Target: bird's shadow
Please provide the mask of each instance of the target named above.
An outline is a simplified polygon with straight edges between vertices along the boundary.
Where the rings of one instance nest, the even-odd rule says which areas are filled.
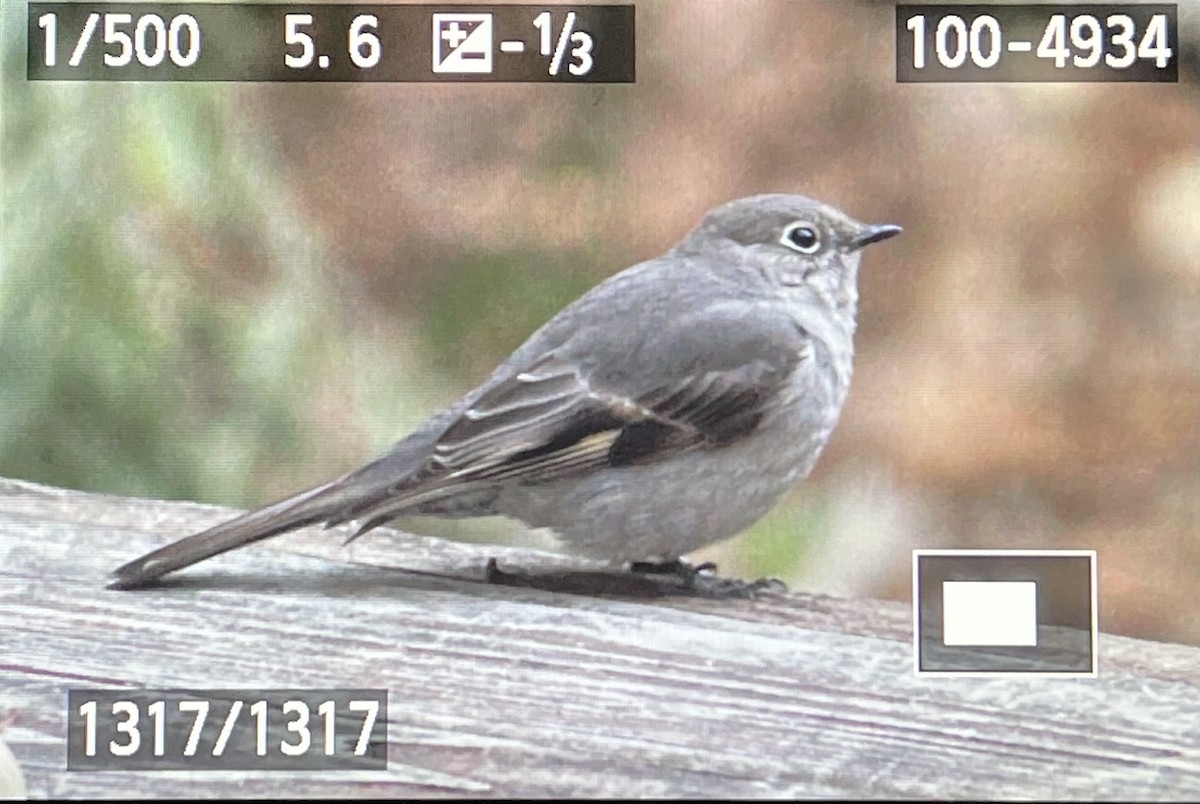
[[[253,573],[236,575],[192,572],[160,579],[143,587],[118,591],[135,593],[156,590],[216,590],[263,594],[292,594],[302,590],[306,594],[333,597],[377,597],[394,598],[408,591],[451,591],[483,597],[495,597],[501,587],[524,588],[547,592],[595,597],[612,597],[636,599],[657,599],[674,596],[698,596],[703,590],[688,587],[676,577],[639,574],[625,571],[561,570],[526,573],[499,569],[493,558],[483,568],[473,565],[436,572],[387,567],[357,565],[300,577],[295,573],[281,574]]]

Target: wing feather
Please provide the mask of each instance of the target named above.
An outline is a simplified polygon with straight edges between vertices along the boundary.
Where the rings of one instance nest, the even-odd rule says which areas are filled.
[[[664,459],[685,451],[718,447],[750,434],[783,397],[779,392],[800,365],[814,363],[810,336],[787,317],[765,315],[736,318],[710,314],[701,322],[681,321],[674,330],[662,334],[661,352],[679,359],[650,374],[643,388],[630,387],[630,376],[619,361],[638,359],[627,354],[597,364],[591,353],[574,356],[567,345],[555,347],[494,377],[449,423],[433,445],[424,467],[402,484],[366,501],[341,519],[366,519],[362,532],[418,505],[475,494],[498,483],[544,483],[605,467],[618,467]],[[701,326],[710,340],[694,337]]]

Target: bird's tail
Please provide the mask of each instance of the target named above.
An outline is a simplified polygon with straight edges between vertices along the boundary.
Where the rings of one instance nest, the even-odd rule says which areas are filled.
[[[324,521],[346,506],[343,481],[333,481],[248,513],[155,550],[114,570],[114,579],[108,586],[114,589],[129,589],[149,584],[169,573],[238,547],[271,537],[289,530]]]
[[[365,514],[370,520],[357,531],[356,536],[405,511],[407,505],[418,505],[431,496],[453,496],[455,490],[438,483],[424,484],[420,472],[433,445],[455,413],[449,409],[427,421],[425,426],[399,442],[384,456],[340,478],[247,513],[209,529],[155,550],[116,569],[109,588],[128,589],[149,584],[169,573],[238,547],[275,536],[293,529],[322,522],[331,526],[356,519]],[[388,516],[379,515],[384,506]]]

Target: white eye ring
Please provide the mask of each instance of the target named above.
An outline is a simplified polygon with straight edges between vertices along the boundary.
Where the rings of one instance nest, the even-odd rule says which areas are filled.
[[[790,224],[785,228],[780,240],[781,244],[802,254],[809,255],[814,254],[821,249],[822,243],[816,226],[810,223],[802,221]]]

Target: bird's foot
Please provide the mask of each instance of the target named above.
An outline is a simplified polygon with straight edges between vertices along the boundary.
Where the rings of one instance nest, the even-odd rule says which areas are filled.
[[[679,559],[661,562],[635,562],[630,565],[631,572],[614,575],[610,573],[576,572],[529,575],[501,570],[495,558],[489,558],[485,570],[485,583],[587,594],[624,594],[640,597],[658,597],[681,595],[714,599],[753,599],[764,593],[780,593],[787,590],[787,586],[777,579],[761,579],[754,581],[717,577],[715,564],[708,562],[694,566]]]
[[[752,581],[732,578],[705,577],[702,582],[689,589],[689,592],[695,596],[716,599],[729,599],[733,598],[748,599],[755,599],[761,594],[780,594],[787,591],[787,586],[783,581],[773,578],[762,578]]]
[[[657,575],[672,576],[679,579],[686,588],[692,588],[700,577],[706,573],[715,573],[717,568],[714,562],[707,562],[694,566],[680,558],[666,561],[656,562],[649,561],[633,562],[629,565],[631,572],[641,575]]]
[[[680,559],[659,562],[634,562],[629,566],[632,573],[643,575],[673,576],[679,580],[684,594],[717,599],[740,598],[753,599],[761,593],[781,593],[787,591],[786,585],[780,580],[763,578],[755,581],[748,581],[732,578],[721,578],[716,575],[717,566],[711,561],[694,566]]]

